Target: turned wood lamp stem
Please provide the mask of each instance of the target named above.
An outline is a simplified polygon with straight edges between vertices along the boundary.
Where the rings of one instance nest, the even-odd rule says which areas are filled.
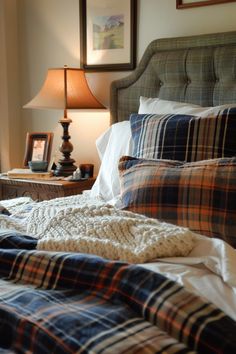
[[[63,156],[63,158],[59,159],[57,167],[54,173],[57,176],[69,176],[73,174],[77,167],[74,164],[75,160],[71,158],[70,157],[71,153],[73,150],[73,146],[71,142],[69,141],[71,137],[69,134],[69,126],[72,121],[71,119],[67,117],[67,108],[66,110],[67,104],[67,67],[68,66],[64,65],[64,89],[65,87],[64,94],[64,118],[60,119],[59,122],[62,125],[63,129],[63,133],[62,137],[61,137],[63,141],[59,149]]]

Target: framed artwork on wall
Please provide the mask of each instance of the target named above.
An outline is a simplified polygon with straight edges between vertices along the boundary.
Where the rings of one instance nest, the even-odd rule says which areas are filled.
[[[235,2],[236,0],[176,0],[176,8],[179,9],[189,8],[203,6],[219,4],[233,2]]]
[[[80,47],[81,67],[88,71],[112,71],[117,70],[121,71],[134,69],[136,64],[136,40],[137,6],[137,0],[80,0]]]
[[[53,137],[53,133],[44,132],[40,133],[27,133],[26,138],[25,154],[23,164],[24,167],[28,168],[28,162],[31,161],[47,161],[49,165],[50,160],[52,143]]]

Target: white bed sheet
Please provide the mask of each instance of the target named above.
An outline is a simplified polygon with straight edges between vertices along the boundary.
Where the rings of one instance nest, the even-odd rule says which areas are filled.
[[[236,250],[234,249],[223,241],[216,239],[210,239],[203,236],[197,235],[198,240],[192,252],[186,257],[165,258],[159,259],[154,262],[142,264],[142,266],[153,271],[162,273],[162,274],[184,286],[189,290],[209,300],[222,310],[233,319],[236,320]]]

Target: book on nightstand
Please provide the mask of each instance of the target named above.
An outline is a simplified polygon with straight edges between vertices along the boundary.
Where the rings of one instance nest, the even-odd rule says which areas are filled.
[[[49,172],[33,172],[29,169],[13,169],[7,172],[7,176],[10,178],[17,179],[17,178],[28,179],[47,179],[51,177],[53,175],[51,171]]]

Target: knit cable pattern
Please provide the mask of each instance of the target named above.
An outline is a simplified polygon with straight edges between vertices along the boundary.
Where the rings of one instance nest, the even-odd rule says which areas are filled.
[[[185,256],[191,251],[194,246],[194,234],[187,229],[148,218],[131,212],[120,210],[108,205],[87,205],[74,208],[70,207],[60,209],[54,216],[50,215],[50,210],[43,209],[44,219],[44,223],[42,223],[42,210],[38,209],[34,214],[34,223],[31,219],[31,225],[37,225],[38,249],[51,251],[78,252],[93,254],[115,260],[120,260],[135,263],[141,263],[162,257]],[[49,214],[49,219],[44,217]]]

